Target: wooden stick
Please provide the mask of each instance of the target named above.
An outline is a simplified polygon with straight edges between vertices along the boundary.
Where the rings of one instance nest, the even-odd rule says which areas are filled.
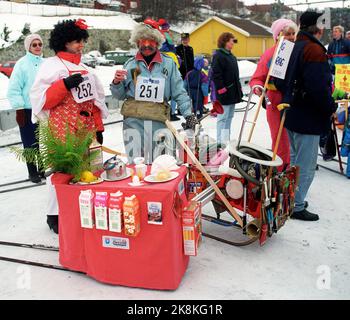
[[[273,63],[276,59],[277,54],[278,54],[277,50],[281,41],[283,41],[284,37],[282,35],[281,37],[282,32],[279,37],[273,56],[271,62],[267,76],[265,81],[264,88],[259,100],[257,109],[248,138],[248,142],[250,142],[253,134],[258,116],[260,112],[263,100],[265,97],[266,89],[270,79],[270,75],[273,67]]]
[[[111,149],[104,146],[102,146],[102,151],[104,151],[104,152],[112,154],[121,156],[126,157],[127,155],[117,151],[115,151]]]
[[[200,171],[215,191],[221,200],[225,205],[229,211],[231,215],[237,222],[242,228],[243,226],[242,220],[241,218],[231,205],[227,199],[216,184],[212,179],[205,169],[201,164],[193,153],[192,151],[184,141],[177,131],[168,119],[167,121],[166,119],[165,123],[168,128],[173,134],[177,140],[187,153],[188,155],[196,166]]]
[[[283,115],[280,124],[276,141],[275,146],[273,152],[272,161],[274,161],[276,157],[280,141],[280,140],[284,126],[285,119],[286,115],[286,111],[285,109],[290,107],[290,105],[288,104],[279,104],[277,107],[278,110],[281,111],[283,110]],[[269,169],[268,176],[268,181],[271,177],[272,173],[272,165]]]

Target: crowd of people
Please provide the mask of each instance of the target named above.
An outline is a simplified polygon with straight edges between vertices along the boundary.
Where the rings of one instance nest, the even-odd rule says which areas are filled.
[[[154,20],[148,19],[135,27],[131,34],[130,43],[138,49],[136,55],[125,63],[122,69],[116,71],[110,85],[112,96],[124,102],[121,111],[123,117],[123,138],[126,152],[130,162],[134,157],[143,156],[147,163],[152,163],[157,133],[166,131],[165,120],[178,121],[180,115],[185,118],[184,129],[193,129],[206,111],[209,94],[212,101],[222,105],[224,112],[217,115],[217,142],[225,144],[231,139],[231,130],[236,104],[241,102],[243,95],[239,77],[237,59],[233,53],[236,40],[231,32],[223,32],[217,40],[217,48],[213,54],[210,67],[207,59],[202,56],[194,57],[194,49],[190,45],[190,36],[186,33],[181,34],[181,44],[175,46],[168,22],[164,19]],[[300,167],[299,187],[296,193],[295,209],[292,218],[303,220],[316,221],[319,216],[308,211],[306,197],[314,176],[320,138],[328,132],[336,107],[335,98],[346,97],[346,93],[333,89],[334,73],[337,64],[350,64],[350,31],[345,34],[341,26],[333,27],[333,40],[327,51],[320,41],[325,30],[316,23],[321,14],[309,11],[301,15],[298,28],[295,22],[287,19],[280,19],[274,22],[271,28],[275,45],[264,52],[250,81],[251,88],[258,85],[263,87],[268,76],[269,68],[280,35],[295,43],[284,81],[271,77],[265,91],[270,102],[266,107],[267,119],[274,149],[280,122],[280,112],[275,107],[281,103],[290,104],[277,153],[284,162],[278,170],[282,171],[292,164]],[[8,95],[11,105],[15,110],[24,148],[39,147],[35,132],[38,120],[47,120],[51,129],[64,141],[66,129],[73,133],[82,125],[94,133],[97,141],[102,144],[104,129],[102,119],[108,116],[102,84],[96,75],[81,62],[81,56],[88,37],[88,27],[83,19],[59,21],[51,32],[49,46],[56,55],[43,60],[42,53],[43,40],[36,34],[28,35],[24,42],[27,54],[17,62],[10,80]],[[58,210],[54,187],[47,177],[50,198],[46,223],[58,234]],[[29,178],[34,183],[40,182],[44,175],[36,165],[27,163]],[[256,86],[254,93],[258,95],[266,94]],[[83,85],[91,90],[81,90]]]

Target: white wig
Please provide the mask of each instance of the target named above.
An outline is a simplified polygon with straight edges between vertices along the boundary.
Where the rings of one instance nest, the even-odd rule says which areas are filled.
[[[134,29],[131,34],[131,37],[129,41],[131,44],[137,47],[138,46],[138,42],[142,39],[154,40],[158,45],[158,49],[159,49],[164,41],[164,39],[160,31],[157,30],[143,23],[139,23]]]

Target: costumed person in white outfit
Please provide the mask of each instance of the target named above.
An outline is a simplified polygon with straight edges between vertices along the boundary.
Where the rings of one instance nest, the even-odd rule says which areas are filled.
[[[32,116],[32,121],[43,120],[47,120],[51,129],[64,142],[67,128],[72,133],[76,132],[78,128],[82,125],[90,131],[96,132],[96,140],[102,144],[103,140],[102,133],[104,129],[102,119],[108,117],[108,112],[105,102],[105,97],[102,84],[89,68],[81,62],[81,57],[85,43],[88,38],[88,27],[82,19],[76,20],[65,20],[56,25],[51,33],[49,42],[50,48],[55,51],[56,55],[45,60],[38,72],[36,79],[31,90],[30,97],[33,109]],[[49,227],[56,233],[58,233],[58,207],[55,189],[51,182],[51,177],[48,177],[47,182],[49,193],[49,202],[47,220]],[[83,83],[91,88],[91,90],[72,90],[79,87]]]

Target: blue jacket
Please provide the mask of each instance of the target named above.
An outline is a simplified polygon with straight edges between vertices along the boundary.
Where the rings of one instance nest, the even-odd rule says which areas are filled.
[[[338,40],[334,40],[330,43],[328,48],[327,53],[331,67],[331,70],[334,75],[335,73],[335,64],[350,64],[350,40],[344,39],[345,38],[341,38]]]
[[[282,102],[289,103],[291,107],[286,114],[285,127],[291,131],[302,134],[319,135],[328,132],[330,123],[330,117],[336,110],[336,106],[332,96],[332,77],[326,54],[326,50],[322,44],[312,35],[301,30],[298,34],[289,62],[286,75],[284,80],[275,78],[274,81],[278,90],[283,93]]]
[[[191,101],[184,88],[183,81],[180,73],[173,59],[163,54],[160,54],[159,62],[152,62],[152,67],[150,71],[143,61],[139,61],[134,58],[129,59],[124,65],[123,69],[128,70],[127,79],[121,82],[116,85],[112,83],[110,87],[113,97],[115,97],[119,100],[123,100],[129,97],[135,98],[135,88],[132,76],[132,71],[139,67],[141,72],[140,75],[145,77],[152,76],[152,78],[165,78],[164,101],[175,100],[178,106],[180,111],[185,118],[191,115]]]
[[[36,56],[29,52],[27,54],[16,62],[15,66],[10,78],[7,95],[10,104],[13,109],[30,109],[32,108],[29,97],[29,92],[33,84],[38,70],[40,66],[44,59],[40,56]]]

